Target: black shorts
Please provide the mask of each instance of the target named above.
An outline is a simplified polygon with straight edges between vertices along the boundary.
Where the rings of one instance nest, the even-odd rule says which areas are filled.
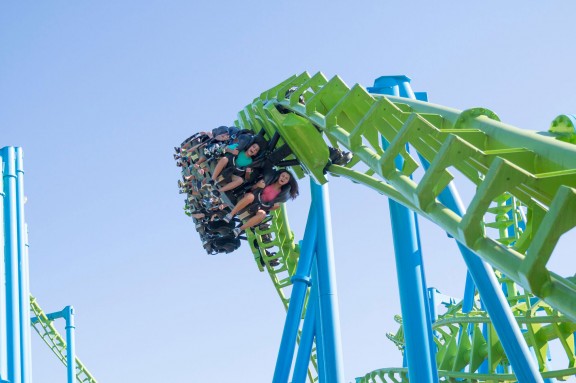
[[[246,173],[246,172],[245,168],[240,168],[236,167],[235,162],[236,156],[230,153],[226,153],[225,157],[228,158],[228,163],[226,167],[221,173],[227,183],[232,181],[232,177],[233,175],[238,176],[244,178]]]
[[[257,190],[253,192],[255,198],[253,203],[249,205],[246,209],[251,213],[249,214],[255,214],[258,210],[262,210],[266,212],[271,211],[269,210],[273,208],[274,204],[270,202],[266,203],[261,200],[261,195],[264,189],[257,189]]]

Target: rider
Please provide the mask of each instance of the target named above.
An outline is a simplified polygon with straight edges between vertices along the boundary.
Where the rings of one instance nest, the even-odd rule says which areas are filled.
[[[239,212],[246,208],[253,216],[245,223],[238,228],[233,230],[236,237],[243,231],[260,223],[266,216],[269,211],[279,208],[281,203],[286,202],[289,198],[294,199],[298,196],[298,183],[292,174],[286,169],[281,170],[272,172],[271,174],[265,175],[263,180],[256,184],[256,189],[252,192],[246,193],[238,202],[231,212],[224,217],[224,221],[229,222]]]
[[[249,179],[253,169],[251,166],[259,152],[265,147],[265,142],[257,136],[253,136],[239,142],[237,148],[232,150],[224,156],[220,158],[213,172],[210,183],[214,184],[221,173],[227,182],[227,184],[218,189],[222,193],[233,189],[244,183],[245,179]]]

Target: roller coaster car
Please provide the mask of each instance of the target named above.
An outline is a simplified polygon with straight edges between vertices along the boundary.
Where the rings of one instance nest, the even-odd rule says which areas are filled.
[[[241,243],[239,238],[237,238],[232,235],[225,235],[227,236],[218,237],[211,241],[211,245],[213,250],[219,253],[229,253],[234,251],[239,248]]]
[[[187,171],[186,167],[196,163],[200,158],[205,156],[206,160],[201,163],[198,170],[203,169],[196,176],[198,185],[188,185],[184,182],[179,182],[180,190],[188,194],[186,209],[199,208],[205,209],[210,213],[206,217],[199,219],[194,218],[196,229],[208,254],[229,253],[239,248],[241,239],[247,239],[243,236],[235,237],[233,231],[238,220],[245,221],[252,216],[247,209],[238,215],[238,219],[227,222],[218,218],[211,220],[212,212],[219,215],[225,214],[227,209],[221,210],[215,210],[222,203],[230,208],[236,205],[237,201],[247,192],[251,191],[254,185],[265,175],[276,167],[283,167],[299,165],[298,160],[283,160],[293,154],[290,148],[286,143],[277,147],[281,135],[277,131],[269,140],[263,139],[266,133],[263,129],[253,137],[250,131],[242,130],[235,137],[246,146],[250,142],[258,142],[262,149],[251,165],[252,170],[252,176],[239,187],[224,193],[220,193],[208,184],[206,187],[202,187],[201,179],[209,180],[219,157],[223,154],[225,145],[218,143],[209,144],[206,148],[202,147],[192,153],[181,153],[178,149],[175,158],[182,166],[182,172]],[[185,141],[189,147],[208,141],[203,135],[195,135]],[[272,239],[265,234],[262,238],[265,242]],[[270,265],[274,266],[278,260],[271,260]],[[223,178],[219,178],[219,184],[223,186]],[[195,188],[199,190],[194,193]],[[265,222],[270,220],[269,216]]]
[[[188,144],[192,146],[196,144],[201,143],[203,138],[205,138],[205,135],[200,132],[198,132],[184,140],[181,144],[181,147],[186,145]],[[180,148],[175,148],[176,153],[180,153]]]
[[[221,235],[225,235],[232,234],[232,230],[233,230],[235,226],[234,221],[227,222],[223,220],[220,220],[216,221],[212,221],[207,223],[206,228],[209,232],[213,233],[217,233]]]
[[[291,113],[292,111],[280,105],[276,105],[276,108],[280,113],[285,114]],[[296,87],[291,87],[293,88],[288,89],[285,94],[285,98],[289,99],[291,96],[297,89]],[[298,96],[298,102],[303,105],[305,105],[305,100],[303,95]]]

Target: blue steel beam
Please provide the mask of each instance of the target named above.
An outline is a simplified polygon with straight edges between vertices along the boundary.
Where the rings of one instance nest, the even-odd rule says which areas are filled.
[[[291,367],[295,350],[297,337],[302,315],[307,290],[311,283],[310,278],[311,268],[314,257],[318,227],[317,222],[317,216],[314,205],[312,205],[309,212],[308,219],[305,231],[304,239],[301,243],[297,269],[292,279],[293,285],[284,328],[275,369],[273,380],[274,383],[283,383],[288,382]]]
[[[67,306],[62,310],[57,312],[46,314],[46,318],[51,321],[61,318],[65,320],[66,338],[66,349],[67,353],[66,357],[67,373],[67,383],[75,383],[76,368],[75,337],[75,329],[74,310],[72,306]],[[33,325],[39,321],[38,317],[34,317],[30,319],[30,320]]]
[[[300,342],[297,355],[292,378],[292,383],[305,383],[309,364],[312,353],[313,344],[316,333],[316,327],[317,317],[316,319],[318,301],[317,286],[313,285],[310,289],[308,301],[302,331]],[[319,376],[324,373],[324,367],[323,359],[320,358],[320,351],[318,347],[320,342],[316,339],[317,349],[316,351],[318,371]],[[315,266],[313,266],[312,276],[316,274],[315,270]],[[319,363],[322,359],[322,364]]]
[[[21,350],[21,374],[23,383],[31,383],[32,379],[31,352],[31,330],[29,322],[30,289],[29,284],[29,266],[27,240],[27,234],[24,211],[24,180],[23,157],[22,148],[18,147],[15,150],[16,190],[17,226],[18,268],[19,294],[20,329]]]
[[[423,278],[423,265],[421,253],[416,236],[414,213],[403,206],[393,201],[389,201],[393,235],[395,255],[403,325],[406,345],[405,352],[409,378],[412,382],[433,383],[438,382],[436,363],[433,351],[434,345],[430,343],[432,332],[427,298],[423,293],[427,287]]]
[[[520,382],[543,382],[536,363],[533,359],[519,327],[514,317],[492,269],[488,264],[459,242],[457,243],[469,272],[473,279],[488,313],[491,319],[497,334],[515,373]],[[438,197],[440,202],[460,216],[464,214],[465,210],[454,186],[452,182]],[[424,167],[428,166],[423,161]]]
[[[75,383],[76,369],[75,341],[75,331],[74,310],[72,306],[66,306],[63,312],[66,323],[66,327],[67,357],[67,373],[68,383]]]
[[[436,362],[431,319],[427,295],[427,290],[416,215],[408,209],[394,201],[389,200],[390,213],[393,233],[394,245],[404,331],[406,345],[404,353],[408,369],[409,381],[423,383],[433,383],[438,382],[438,376]],[[409,98],[416,98],[409,84],[410,80],[407,76],[384,76],[377,79],[373,87],[367,89],[373,93],[386,94]],[[401,166],[401,159],[397,157],[397,167]],[[383,139],[383,146],[386,147],[388,143]]]
[[[6,275],[5,260],[6,255],[5,250],[5,227],[4,214],[5,198],[3,174],[5,161],[3,155],[4,151],[0,151],[0,172],[2,172],[2,177],[0,177],[0,225],[2,225],[2,229],[0,231],[0,252],[1,256],[0,261],[0,381],[6,381],[8,376],[7,369],[8,371],[7,328],[7,315],[6,282],[5,273]]]
[[[317,262],[315,262],[312,271],[312,279],[313,283],[311,287],[311,294],[315,294],[316,298],[314,320],[314,331],[316,343],[316,351],[319,383],[329,382],[327,379],[325,349],[322,313],[320,302],[320,293],[318,283],[318,279]]]
[[[4,191],[5,195],[4,202],[5,252],[6,272],[6,288],[7,302],[6,306],[7,318],[7,357],[8,361],[7,380],[13,383],[23,383],[21,379],[21,373],[22,363],[21,358],[20,303],[18,260],[17,212],[16,199],[16,163],[14,147],[6,147],[2,149],[3,155],[5,161],[3,179],[4,177]]]
[[[344,370],[342,358],[342,349],[340,335],[340,325],[338,307],[335,266],[332,239],[331,217],[329,206],[328,185],[318,185],[311,180],[312,204],[316,209],[318,221],[317,254],[317,262],[320,316],[322,327],[316,331],[322,333],[327,382],[338,383],[344,382]]]

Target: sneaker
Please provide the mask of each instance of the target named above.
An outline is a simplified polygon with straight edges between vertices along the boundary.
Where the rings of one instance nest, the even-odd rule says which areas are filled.
[[[179,147],[174,147],[174,149],[176,153],[180,153],[181,148]]]
[[[241,233],[243,231],[239,228],[234,228],[233,231],[234,237],[238,237]]]
[[[227,223],[229,223],[233,218],[231,214],[229,213],[225,215],[222,220],[226,222]],[[235,236],[237,236],[236,234]]]
[[[329,150],[329,154],[330,162],[333,164],[337,165],[344,166],[349,163],[352,159],[353,155],[352,153],[343,151],[340,149],[338,149],[330,147]]]
[[[185,185],[184,184],[181,180],[178,180],[178,187],[181,188]]]
[[[269,264],[271,267],[275,267],[280,265],[280,263],[279,259],[271,259],[273,260],[269,260]]]
[[[271,226],[269,222],[261,224],[258,226],[259,230],[264,231],[270,229]]]

